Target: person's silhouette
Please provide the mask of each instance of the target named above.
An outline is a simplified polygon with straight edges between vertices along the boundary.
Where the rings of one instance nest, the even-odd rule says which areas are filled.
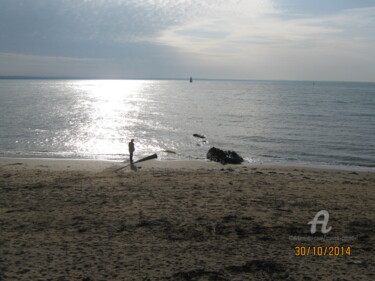
[[[130,160],[131,165],[133,162],[133,154],[135,150],[134,143],[134,139],[131,139],[131,140],[128,145],[129,148]]]

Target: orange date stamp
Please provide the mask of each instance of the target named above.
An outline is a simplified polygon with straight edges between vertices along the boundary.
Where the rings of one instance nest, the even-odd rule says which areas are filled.
[[[352,250],[350,246],[345,247],[341,246],[297,246],[295,247],[294,248],[294,255],[297,256],[350,256],[351,254],[351,250]]]

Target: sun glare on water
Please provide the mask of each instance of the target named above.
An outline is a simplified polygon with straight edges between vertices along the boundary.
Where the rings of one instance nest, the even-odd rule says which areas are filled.
[[[96,155],[101,158],[106,154],[111,158],[124,154],[128,153],[127,142],[136,135],[140,111],[145,101],[143,97],[145,87],[147,87],[152,81],[128,80],[92,80],[90,81],[79,81],[73,85],[78,96],[77,104],[81,109],[82,114],[86,114],[85,121],[77,126],[77,136],[72,140],[78,153],[90,155]]]

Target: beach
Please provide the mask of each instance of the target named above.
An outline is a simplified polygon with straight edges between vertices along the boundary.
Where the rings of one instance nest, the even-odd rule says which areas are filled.
[[[283,1],[269,0],[247,1],[134,1],[118,0],[52,1],[0,0],[0,128],[0,281],[375,281],[375,1]]]
[[[223,280],[375,280],[374,251],[375,173],[371,171],[359,171],[294,167],[251,165],[224,165],[202,161],[149,161],[114,172],[127,163],[107,161],[0,158],[0,221],[1,225],[0,248],[0,280]],[[316,225],[316,234],[312,234],[309,223],[320,210],[328,211],[330,232],[321,234],[321,225]]]

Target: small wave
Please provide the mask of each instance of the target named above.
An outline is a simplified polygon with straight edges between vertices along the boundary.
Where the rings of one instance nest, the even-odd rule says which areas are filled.
[[[258,155],[261,157],[269,158],[278,159],[283,159],[281,157],[274,155],[270,155],[264,154],[262,155]]]
[[[349,116],[360,117],[375,117],[375,114],[367,113],[351,113],[353,114],[349,114]]]

